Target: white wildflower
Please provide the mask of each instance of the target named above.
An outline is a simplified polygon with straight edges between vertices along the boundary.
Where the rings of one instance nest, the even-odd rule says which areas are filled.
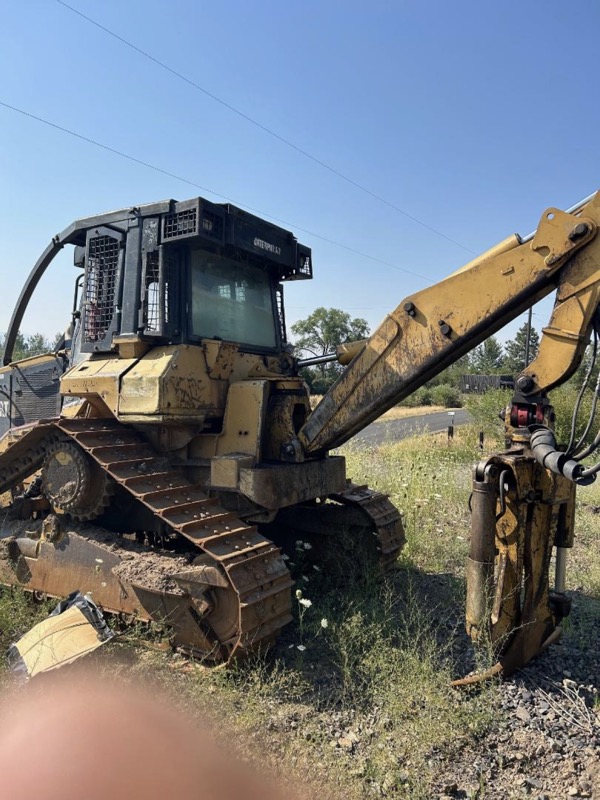
[[[306,550],[310,550],[312,549],[312,545],[310,543],[306,542],[304,544],[304,549]]]
[[[299,603],[305,607],[308,608],[312,606],[312,601],[309,599],[305,598],[301,598],[300,600],[299,598]]]
[[[322,618],[321,621],[321,628],[325,629],[326,628],[328,627],[328,621],[326,618]]]
[[[297,540],[295,543],[296,548],[298,549],[302,549],[304,546],[304,542],[301,540]]]
[[[296,598],[298,599],[302,598],[302,591],[301,589],[297,589],[295,593]]]

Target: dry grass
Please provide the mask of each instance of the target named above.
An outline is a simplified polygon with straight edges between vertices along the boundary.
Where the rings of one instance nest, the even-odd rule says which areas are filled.
[[[439,412],[448,411],[447,407],[430,405],[431,406],[406,407],[400,406],[396,406],[390,409],[379,417],[377,421],[402,419],[406,418],[426,415]],[[310,400],[312,410],[321,400],[323,395],[311,395]]]
[[[457,576],[461,575],[468,548],[469,524],[468,502],[471,489],[471,468],[473,463],[501,446],[499,437],[490,433],[486,436],[484,453],[480,451],[478,441],[478,427],[466,424],[456,429],[454,438],[450,443],[445,433],[414,437],[372,448],[362,448],[351,443],[344,448],[349,474],[356,483],[368,482],[371,486],[387,493],[403,515],[407,536],[407,546],[403,555],[414,567],[430,572],[451,572]]]
[[[408,418],[409,417],[422,416],[434,413],[447,411],[450,410],[443,406],[431,406],[407,407],[395,406],[383,414],[378,420],[392,420]]]

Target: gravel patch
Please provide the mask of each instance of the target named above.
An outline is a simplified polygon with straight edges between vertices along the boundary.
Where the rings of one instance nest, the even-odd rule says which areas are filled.
[[[440,754],[435,767],[440,776],[434,783],[431,796],[443,800],[450,798],[535,798],[539,800],[554,800],[558,798],[600,798],[600,632],[597,626],[593,632],[583,618],[590,604],[597,615],[600,610],[600,602],[581,596],[574,599],[572,624],[563,639],[512,677],[499,684],[497,691],[501,714],[498,724],[480,741],[451,756]]]

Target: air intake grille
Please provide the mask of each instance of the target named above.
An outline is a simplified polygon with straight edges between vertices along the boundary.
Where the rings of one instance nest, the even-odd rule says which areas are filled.
[[[105,235],[89,239],[86,271],[84,313],[84,342],[89,343],[97,342],[103,339],[112,321],[115,308],[115,296],[118,272],[120,243],[118,239]]]
[[[59,378],[63,371],[60,367],[60,363],[57,358],[56,361],[34,367],[25,367],[15,370],[15,383],[13,390],[14,417],[11,421],[13,426],[23,424],[40,419],[57,416],[60,412]]]
[[[170,214],[165,216],[163,223],[163,239],[166,240],[178,237],[193,235],[197,233],[197,208],[193,208]]]

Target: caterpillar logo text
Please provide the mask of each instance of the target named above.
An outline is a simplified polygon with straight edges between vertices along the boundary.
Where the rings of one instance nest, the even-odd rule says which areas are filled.
[[[265,241],[259,238],[254,238],[253,245],[276,255],[281,255],[281,248],[278,246],[271,243]]]

